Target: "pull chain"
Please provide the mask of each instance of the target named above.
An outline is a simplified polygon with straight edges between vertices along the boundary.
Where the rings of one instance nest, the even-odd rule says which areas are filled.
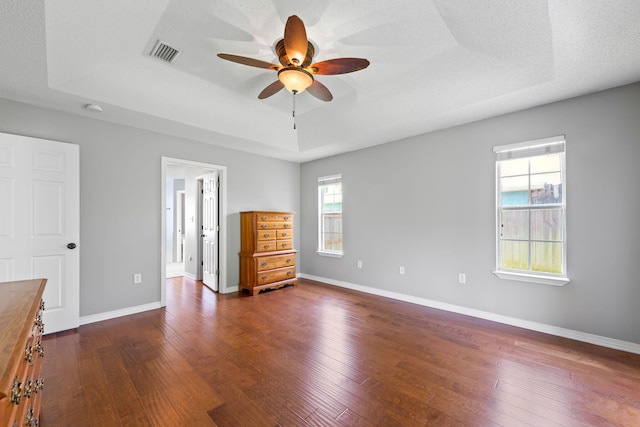
[[[293,119],[293,129],[296,130],[296,122],[295,109],[296,105],[295,103],[296,99],[296,95],[297,91],[293,91],[293,109],[292,113]]]

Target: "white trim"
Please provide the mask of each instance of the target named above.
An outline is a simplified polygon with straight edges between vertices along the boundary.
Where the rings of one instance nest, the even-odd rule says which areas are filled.
[[[502,145],[493,147],[493,153],[499,153],[509,151],[515,151],[537,147],[552,145],[563,144],[566,140],[565,135],[560,135],[544,138],[520,142]]]
[[[220,187],[219,190],[219,204],[220,208],[219,224],[220,228],[219,233],[219,263],[218,268],[220,272],[218,279],[218,289],[220,294],[232,293],[234,288],[227,285],[227,188],[228,174],[227,167],[208,163],[199,162],[176,158],[161,156],[161,235],[160,256],[161,276],[161,306],[166,306],[166,209],[166,169],[168,164],[177,164],[205,169],[216,170],[219,174]],[[192,275],[185,274],[185,276],[195,279]]]
[[[566,142],[565,135],[551,137],[494,147],[493,150],[498,156],[495,163],[495,254],[496,258],[495,262],[496,270],[492,272],[498,277],[503,279],[558,286],[563,286],[569,282],[567,271],[567,250],[568,246],[567,231],[567,197]],[[530,209],[543,209],[548,207],[559,208],[562,214],[562,274],[538,274],[529,270],[514,271],[500,268],[501,260],[501,238],[500,224],[501,210],[511,208],[501,206],[500,195],[501,187],[500,178],[500,166],[501,162],[500,155],[506,153],[510,154],[514,151],[521,151],[519,158],[529,158],[541,154],[532,152],[541,147],[562,147],[553,152],[560,155],[561,167],[561,182],[563,195],[561,204],[548,204],[532,205],[529,199],[527,205],[514,208]],[[531,251],[529,251],[529,267],[531,266]],[[529,234],[527,241],[531,245],[531,238]],[[531,173],[530,168],[528,172],[530,182]]]
[[[163,307],[160,301],[155,302],[127,308],[86,316],[80,317],[80,325],[85,325],[93,323],[112,319],[116,318],[135,314],[147,311],[158,309]]]
[[[337,258],[341,258],[345,255],[341,252],[331,252],[327,251],[317,250],[316,253],[321,256],[332,257]]]
[[[563,286],[569,283],[570,279],[565,276],[546,276],[529,274],[513,272],[503,271],[493,271],[493,274],[502,279],[512,280],[533,283],[543,284],[557,286]]]
[[[636,354],[640,354],[640,344],[615,339],[531,321],[511,317],[451,304],[384,290],[306,274],[299,274],[299,277],[371,294],[425,306],[496,322],[557,336]]]

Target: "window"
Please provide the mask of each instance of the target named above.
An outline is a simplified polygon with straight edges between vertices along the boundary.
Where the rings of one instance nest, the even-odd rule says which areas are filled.
[[[341,175],[336,175],[332,176],[318,178],[319,228],[319,239],[318,252],[322,254],[340,256],[343,254],[342,240],[342,186]]]
[[[496,176],[497,200],[496,219],[497,223],[496,262],[496,275],[503,278],[559,285],[568,283],[566,271],[566,229],[565,142],[564,135],[533,141],[494,147],[496,155]]]

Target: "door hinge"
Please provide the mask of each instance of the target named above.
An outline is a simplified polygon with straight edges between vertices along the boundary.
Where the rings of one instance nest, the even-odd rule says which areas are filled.
[[[218,226],[220,225],[216,226],[216,231],[219,232],[220,230],[220,226]]]
[[[215,272],[215,275],[218,276],[220,275],[220,271],[218,268]]]

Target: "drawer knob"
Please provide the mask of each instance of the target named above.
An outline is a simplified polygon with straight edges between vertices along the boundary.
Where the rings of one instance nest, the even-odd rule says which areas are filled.
[[[40,333],[43,333],[44,331],[44,324],[42,319],[42,315],[40,312],[36,317],[35,321],[35,325],[38,329]]]
[[[22,398],[21,388],[22,384],[20,382],[18,377],[16,376],[14,380],[13,385],[11,391],[11,396],[10,401],[13,403],[18,404],[21,402]]]
[[[267,216],[261,216],[261,218],[263,221],[267,219]]]
[[[268,233],[264,233],[264,237],[267,238],[271,235]]]
[[[270,248],[270,245],[269,244],[265,244],[264,247],[266,249]]]
[[[260,278],[263,280],[265,280],[269,277],[265,275],[264,275]]]
[[[284,219],[286,221],[290,218],[287,216],[285,216]]]
[[[287,246],[287,243],[283,243],[282,246],[284,248],[288,247]]]
[[[265,267],[269,264],[266,262],[262,262],[261,265],[263,267]]]
[[[282,234],[282,237],[286,237],[287,235],[286,231],[285,233],[284,231]]]
[[[30,427],[34,427],[38,426],[38,420],[35,416],[34,412],[34,408],[29,404],[25,414],[24,425]]]
[[[27,377],[25,381],[24,388],[24,393],[25,397],[29,398],[32,396],[34,389],[34,382],[30,379]]]
[[[292,261],[291,258],[288,258],[286,261],[286,263],[290,263]]]
[[[290,271],[288,271],[287,274],[288,277],[291,276],[292,272]]]
[[[284,228],[289,228],[289,224],[285,223],[284,226]]]
[[[29,344],[27,344],[25,348],[25,355],[24,357],[27,362],[32,363],[33,363],[33,346],[32,346]]]
[[[35,387],[34,391],[37,393],[40,390],[44,389],[44,378],[39,378],[41,379],[36,379],[35,383]]]
[[[40,357],[44,357],[44,347],[41,342],[39,338],[37,342],[36,341],[36,346],[35,348]]]
[[[261,224],[261,228],[265,229],[266,228],[266,224]]]

